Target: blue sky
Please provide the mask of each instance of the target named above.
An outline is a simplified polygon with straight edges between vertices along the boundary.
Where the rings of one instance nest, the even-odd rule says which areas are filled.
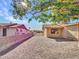
[[[0,0],[0,23],[9,23],[10,22],[23,24],[26,26],[31,28],[32,29],[37,29],[37,30],[41,29],[42,25],[42,23],[38,23],[37,21],[33,19],[30,23],[28,23],[28,19],[18,20],[14,19],[12,16],[10,11],[11,5],[10,6],[11,0]],[[31,16],[30,14],[29,17]]]

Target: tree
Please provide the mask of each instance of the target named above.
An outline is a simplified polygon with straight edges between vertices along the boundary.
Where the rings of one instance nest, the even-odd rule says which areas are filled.
[[[25,16],[27,11],[28,11],[31,6],[31,2],[30,4],[29,0],[12,0],[12,4],[13,10],[12,9],[13,17],[17,19],[21,19],[22,20],[24,16]]]
[[[50,1],[46,0],[42,1],[40,0],[39,2],[40,4],[35,6],[35,9],[38,11],[44,11],[48,10],[49,12],[49,9],[51,13],[53,18],[52,17],[52,22],[55,21],[59,23],[60,22],[66,23],[72,19],[76,19],[74,18],[78,19],[79,17],[74,17],[75,14],[76,16],[79,15],[79,5],[74,3],[76,2],[73,0],[54,0],[56,1],[48,0]],[[41,12],[41,14],[42,14],[42,13]],[[40,16],[40,15],[39,14],[39,16]],[[49,17],[48,16],[48,18],[49,18]],[[43,20],[43,19],[42,18],[42,20]]]
[[[22,2],[20,6],[17,5],[20,5],[15,3],[18,1],[14,0],[13,2],[13,6],[14,10],[13,9],[13,14],[15,18],[18,18],[23,19],[21,18],[27,14],[27,13],[31,13],[33,16],[29,19],[29,23],[34,17],[37,21],[41,22],[45,23],[44,22],[59,23],[61,22],[66,23],[72,19],[78,19],[79,17],[75,17],[78,15],[79,15],[79,5],[73,0],[34,0],[28,1],[30,0],[24,0],[24,4],[25,3],[24,5]],[[26,3],[27,7],[24,7]],[[46,13],[47,11],[51,13]],[[30,6],[30,10],[29,8]],[[28,11],[29,10],[31,11]]]

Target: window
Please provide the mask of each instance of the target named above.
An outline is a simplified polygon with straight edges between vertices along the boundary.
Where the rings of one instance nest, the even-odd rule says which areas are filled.
[[[51,32],[52,34],[56,34],[57,30],[58,29],[53,29],[52,27]]]
[[[5,28],[3,28],[3,36],[6,36],[7,34],[7,29]]]

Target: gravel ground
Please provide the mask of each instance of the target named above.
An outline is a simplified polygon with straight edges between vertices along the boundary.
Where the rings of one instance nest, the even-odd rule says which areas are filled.
[[[0,37],[0,56],[1,56],[12,50],[18,46],[25,41],[29,39],[28,38],[32,37],[34,35],[30,32],[27,32],[27,34],[19,35],[7,37]]]
[[[57,41],[54,39],[46,38],[41,35],[35,35],[35,36],[21,44],[17,47],[11,51],[4,55],[0,57],[0,59],[79,59],[79,51],[78,42],[76,41]]]

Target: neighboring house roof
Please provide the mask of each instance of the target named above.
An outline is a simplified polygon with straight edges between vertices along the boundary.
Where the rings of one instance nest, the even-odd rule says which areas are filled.
[[[44,27],[42,28],[63,28],[63,26],[57,25],[46,24],[42,26]]]
[[[20,28],[28,30],[23,24],[16,24],[18,25],[10,26],[12,28]]]
[[[0,23],[1,28],[2,27],[6,27],[10,26],[17,25],[17,23]]]
[[[79,26],[79,23],[74,23],[76,24],[63,24],[55,25],[47,24],[43,25],[43,28],[62,28],[70,26]]]
[[[0,27],[3,28],[20,28],[28,30],[23,24],[19,24],[13,23],[0,23]]]
[[[70,24],[62,24],[61,26],[65,27],[70,26],[79,26],[79,21],[78,23]]]

